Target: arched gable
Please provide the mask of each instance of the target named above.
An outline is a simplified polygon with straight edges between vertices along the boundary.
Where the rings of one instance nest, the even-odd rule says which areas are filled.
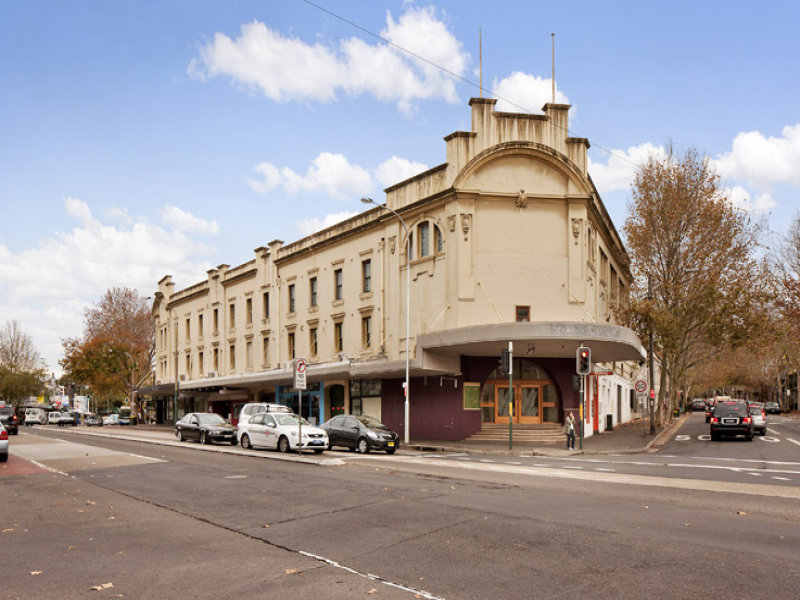
[[[507,142],[485,150],[472,158],[456,177],[454,183],[455,188],[480,190],[484,192],[494,192],[515,194],[522,190],[527,194],[539,196],[594,196],[596,192],[589,178],[566,156],[544,145],[534,142]]]

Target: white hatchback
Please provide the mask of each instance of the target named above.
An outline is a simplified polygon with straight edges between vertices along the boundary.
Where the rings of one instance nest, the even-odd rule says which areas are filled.
[[[238,426],[238,437],[242,448],[262,447],[276,449],[284,453],[298,449],[298,435],[303,435],[299,447],[311,450],[319,454],[328,448],[328,437],[326,432],[314,426],[294,413],[264,413],[255,414],[245,423],[240,422]]]

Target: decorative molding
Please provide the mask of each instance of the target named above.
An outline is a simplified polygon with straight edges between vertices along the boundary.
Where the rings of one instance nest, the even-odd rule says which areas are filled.
[[[528,200],[527,196],[524,190],[520,188],[516,202],[516,206],[520,208],[526,208]]]
[[[461,215],[461,226],[465,241],[468,239],[468,234],[470,229],[471,223],[471,215],[466,213]]]

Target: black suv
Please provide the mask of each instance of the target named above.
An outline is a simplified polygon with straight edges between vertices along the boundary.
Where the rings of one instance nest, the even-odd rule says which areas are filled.
[[[754,434],[754,424],[747,401],[741,400],[726,400],[717,402],[710,420],[710,436],[713,442],[720,440],[722,436],[727,435],[734,436],[743,435],[748,441],[752,441]]]
[[[9,405],[0,406],[0,422],[9,434],[16,435],[18,434],[18,419],[14,407]]]

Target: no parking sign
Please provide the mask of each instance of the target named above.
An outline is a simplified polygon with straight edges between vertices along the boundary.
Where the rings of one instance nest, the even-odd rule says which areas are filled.
[[[294,388],[297,390],[306,390],[306,377],[307,361],[303,358],[298,358],[294,360],[293,368],[294,366]]]

